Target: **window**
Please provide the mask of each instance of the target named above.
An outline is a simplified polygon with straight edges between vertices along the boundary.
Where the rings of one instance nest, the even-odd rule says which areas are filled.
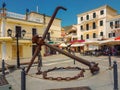
[[[103,20],[100,21],[100,26],[103,26]]]
[[[100,32],[100,36],[103,36],[103,32]]]
[[[16,35],[18,35],[18,37],[21,37],[21,26],[16,26],[15,29],[16,30]],[[17,37],[17,36],[16,37]]]
[[[81,21],[83,21],[83,17],[81,17]]]
[[[96,13],[93,13],[93,18],[96,18]]]
[[[118,28],[119,26],[119,21],[115,21],[115,28]]]
[[[93,22],[93,29],[96,29],[96,24],[97,23]]]
[[[111,37],[111,33],[108,33],[108,37],[110,38]]]
[[[111,37],[115,37],[115,33],[111,34],[114,36]]]
[[[36,28],[32,28],[32,36],[36,35],[37,33],[37,32]]]
[[[113,22],[110,22],[110,26],[113,30]]]
[[[32,36],[35,36],[37,33],[37,29],[36,28],[32,28]],[[32,45],[32,55],[34,55],[35,50],[37,46],[36,45]]]
[[[86,18],[86,20],[89,20],[89,15],[87,15]]]
[[[83,40],[83,35],[81,35],[81,40]]]
[[[89,30],[89,24],[86,24],[86,30]]]
[[[86,39],[89,39],[89,34],[87,34],[86,37]]]
[[[100,15],[103,15],[104,14],[104,10],[101,10],[100,13]]]
[[[81,30],[83,30],[83,26],[81,24],[80,29]]]
[[[93,38],[96,38],[96,33],[93,33]]]

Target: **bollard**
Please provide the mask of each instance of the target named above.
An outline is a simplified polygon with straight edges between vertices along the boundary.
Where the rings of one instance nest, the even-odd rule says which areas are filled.
[[[21,75],[21,90],[26,90],[26,79],[25,68],[22,68]]]
[[[115,60],[113,66],[113,70],[114,82],[114,90],[118,90],[118,77],[117,64]]]
[[[75,58],[74,60],[74,66],[75,64]]]
[[[75,55],[75,52],[73,52],[73,55]],[[74,66],[75,64],[75,58],[74,60]]]
[[[3,58],[2,63],[2,75],[5,76],[5,63]]]
[[[109,56],[109,67],[111,67],[111,54],[107,55]]]

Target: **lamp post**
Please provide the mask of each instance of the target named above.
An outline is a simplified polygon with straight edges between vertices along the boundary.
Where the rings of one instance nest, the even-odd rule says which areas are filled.
[[[19,33],[17,31],[16,36],[16,40],[17,52],[17,68],[20,68],[20,62],[19,49]],[[23,30],[21,32],[22,37],[24,37],[24,36],[26,32],[27,31]]]
[[[16,36],[16,40],[17,52],[17,68],[21,67],[20,66],[20,62],[19,53],[19,41],[18,43],[19,36],[17,35],[19,35],[17,31]]]
[[[22,29],[21,34],[19,37],[19,32],[16,32],[15,38],[16,36],[16,41],[17,53],[17,68],[20,68],[20,63],[19,50],[19,38],[23,37],[22,38],[25,36],[26,31],[24,29],[23,31]],[[12,31],[13,30],[9,29],[8,29],[7,33],[8,31],[8,36],[12,36]]]

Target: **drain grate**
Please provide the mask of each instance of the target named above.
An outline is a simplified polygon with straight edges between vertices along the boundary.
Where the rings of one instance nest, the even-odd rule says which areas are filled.
[[[86,86],[82,87],[75,87],[69,88],[65,88],[53,89],[48,89],[51,90],[91,90],[90,87]]]

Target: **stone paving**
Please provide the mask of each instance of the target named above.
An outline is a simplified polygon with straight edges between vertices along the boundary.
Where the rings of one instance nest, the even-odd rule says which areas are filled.
[[[31,68],[27,76],[26,77],[26,86],[27,90],[48,90],[52,89],[57,90],[58,88],[62,88],[83,87],[88,87],[92,90],[113,90],[114,86],[113,77],[113,69],[109,69],[109,67],[108,56],[101,56],[97,57],[93,56],[84,56],[77,53],[76,55],[79,57],[83,58],[89,61],[93,61],[99,63],[100,71],[97,75],[92,75],[89,70],[85,70],[84,77],[78,78],[80,79],[70,81],[66,81],[62,80],[63,81],[47,80],[43,79],[42,75],[36,75],[35,73],[37,72],[37,68],[36,64]],[[67,66],[77,67],[75,66],[79,67],[83,68],[88,69],[88,67],[76,61],[75,65],[74,64],[74,60],[73,60],[70,58],[60,54],[59,55],[55,55],[44,57],[43,58],[43,64],[42,71],[44,71],[54,67],[69,67]],[[20,82],[21,76],[21,69],[16,69],[18,70],[15,70],[6,75],[6,77],[8,81],[12,86],[14,90],[21,90],[21,80]],[[75,75],[80,71],[72,71],[62,70],[60,71],[55,71],[48,74],[49,76],[56,77],[66,77]],[[113,63],[114,60],[117,61],[118,65],[118,84],[120,89],[120,57],[112,56],[111,58]],[[12,62],[6,62],[9,63],[11,65],[13,65],[17,63],[14,61]],[[25,60],[21,60],[21,63],[27,62],[31,59],[27,59],[25,62]],[[77,89],[80,90],[82,89]]]

